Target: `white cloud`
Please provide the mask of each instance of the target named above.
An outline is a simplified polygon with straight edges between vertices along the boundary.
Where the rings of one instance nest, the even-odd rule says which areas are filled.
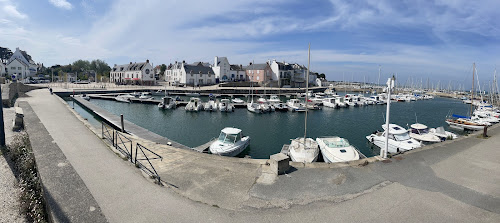
[[[28,16],[26,14],[19,12],[15,6],[8,3],[10,2],[6,1],[7,4],[3,6],[3,12],[4,12],[6,16],[15,18],[20,19],[26,19]]]
[[[73,5],[72,4],[65,0],[49,0],[50,3],[55,6],[59,8],[67,10],[71,10],[73,7]]]

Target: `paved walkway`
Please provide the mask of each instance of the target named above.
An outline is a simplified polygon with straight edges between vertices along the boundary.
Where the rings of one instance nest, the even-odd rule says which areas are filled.
[[[30,97],[21,99],[29,102],[34,111],[97,201],[108,221],[113,222],[299,222],[307,221],[322,222],[342,221],[349,222],[371,221],[404,222],[500,222],[500,216],[500,162],[500,153],[496,145],[500,145],[500,127],[488,132],[493,136],[488,139],[471,138],[452,143],[445,143],[428,150],[403,155],[389,163],[380,162],[357,168],[301,168],[286,175],[279,176],[272,184],[256,184],[258,175],[252,170],[257,164],[247,163],[239,166],[237,160],[220,158],[216,163],[202,157],[194,157],[189,164],[183,159],[167,159],[162,165],[173,167],[162,176],[163,180],[173,183],[179,188],[161,187],[152,183],[130,164],[120,159],[54,95],[50,95],[46,89],[29,92]],[[193,200],[214,201],[215,205],[207,205]],[[188,151],[178,151],[179,157],[189,157]],[[204,169],[196,163],[212,166],[213,171]],[[249,169],[238,174],[229,169]],[[216,172],[224,169],[231,174]],[[217,183],[225,188],[214,188]],[[232,204],[234,208],[226,208]],[[182,196],[172,191],[178,191]]]

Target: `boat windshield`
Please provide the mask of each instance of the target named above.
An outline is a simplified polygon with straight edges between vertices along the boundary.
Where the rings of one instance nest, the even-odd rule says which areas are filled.
[[[409,134],[407,133],[404,133],[400,134],[395,134],[394,136],[396,140],[396,141],[400,141],[409,140],[410,138]]]
[[[323,140],[323,141],[327,147],[332,148],[341,148],[350,146],[347,140],[343,139],[338,139],[340,140]]]
[[[226,134],[222,132],[221,133],[218,139],[218,140],[225,143],[234,143],[236,141],[237,135],[231,134]]]
[[[430,131],[426,128],[427,129],[416,129],[412,128],[411,131],[412,133],[419,134],[425,134],[429,132]]]

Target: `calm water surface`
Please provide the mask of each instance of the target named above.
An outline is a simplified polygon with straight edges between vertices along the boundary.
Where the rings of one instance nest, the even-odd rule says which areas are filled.
[[[239,157],[249,155],[253,158],[267,158],[271,155],[280,152],[282,144],[289,144],[291,139],[304,136],[304,113],[280,112],[265,114],[257,114],[248,112],[245,108],[237,108],[234,113],[211,112],[186,112],[182,106],[174,110],[161,110],[155,105],[134,103],[130,104],[104,100],[92,99],[91,102],[117,115],[123,114],[125,119],[158,134],[169,138],[187,146],[194,147],[205,143],[217,136],[223,127],[234,127],[242,129],[244,134],[251,136],[251,145]],[[324,107],[323,110],[312,111],[308,113],[307,136],[313,138],[321,136],[339,136],[347,139],[364,154],[369,157],[379,154],[379,148],[368,143],[365,137],[377,130],[382,130],[381,125],[385,123],[384,118],[386,110],[386,105],[372,105],[354,108],[334,109]],[[451,111],[457,114],[467,114],[469,107],[458,100],[442,98],[436,98],[432,100],[423,100],[412,102],[391,103],[391,122],[405,127],[414,123],[417,117],[418,122],[433,127],[443,126],[448,129],[444,121],[447,114]],[[75,104],[75,109],[92,123],[100,128],[100,123],[87,112]],[[202,98],[205,102],[208,98]]]

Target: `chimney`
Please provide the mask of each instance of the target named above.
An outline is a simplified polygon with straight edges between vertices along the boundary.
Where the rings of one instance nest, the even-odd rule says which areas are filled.
[[[218,60],[218,56],[215,56],[214,62],[214,66],[217,66]]]

